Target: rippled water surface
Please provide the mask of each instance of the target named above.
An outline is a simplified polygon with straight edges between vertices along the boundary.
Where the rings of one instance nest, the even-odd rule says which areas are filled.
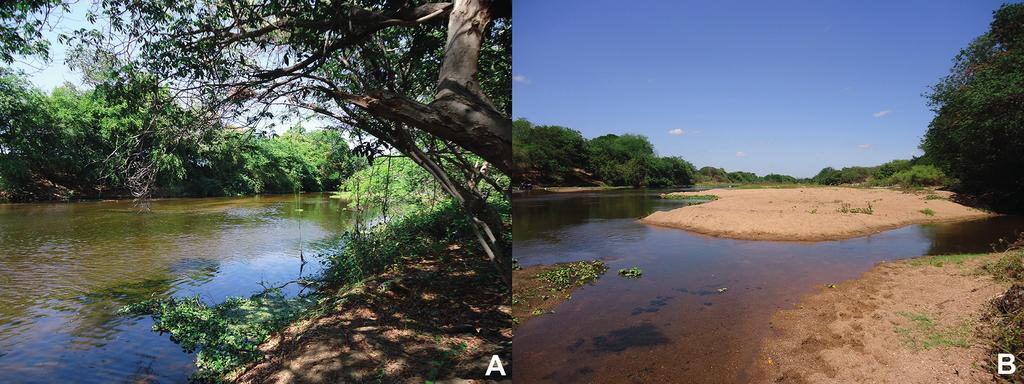
[[[91,383],[152,382],[182,383],[194,369],[192,357],[167,338],[149,330],[153,322],[147,317],[129,318],[115,314],[123,304],[157,295],[200,296],[209,303],[221,302],[227,296],[253,294],[261,289],[260,282],[279,283],[317,272],[321,265],[316,255],[335,246],[337,237],[352,224],[353,218],[344,201],[317,194],[239,198],[173,199],[152,201],[145,209],[124,201],[0,205],[0,382],[80,382]],[[300,248],[308,262],[300,263]]]
[[[817,242],[785,242],[741,241],[698,235],[681,230],[643,225],[635,220],[652,212],[683,207],[683,202],[656,198],[659,191],[630,190],[624,191],[518,196],[513,200],[514,254],[523,266],[589,259],[604,259],[611,270],[594,284],[576,291],[570,300],[555,308],[554,313],[532,318],[517,329],[514,341],[515,381],[534,383],[589,382],[630,383],[730,383],[747,381],[763,337],[768,334],[771,314],[781,308],[791,308],[801,297],[826,284],[857,277],[878,262],[924,255],[991,251],[990,244],[1024,229],[1021,217],[1002,217],[957,223],[910,226],[869,236],[839,241]],[[621,278],[614,271],[635,266],[642,268],[643,276],[636,280]]]

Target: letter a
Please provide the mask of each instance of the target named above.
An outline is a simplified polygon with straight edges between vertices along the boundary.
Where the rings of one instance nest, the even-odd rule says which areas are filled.
[[[492,355],[488,368],[484,376],[490,376],[493,371],[499,372],[501,376],[506,376],[506,373],[504,369],[501,361],[498,355]]]

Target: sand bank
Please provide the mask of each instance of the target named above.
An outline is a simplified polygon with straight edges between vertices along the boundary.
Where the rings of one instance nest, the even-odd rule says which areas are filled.
[[[669,211],[656,212],[642,219],[642,223],[683,229],[707,235],[752,240],[822,241],[857,237],[912,224],[975,219],[993,215],[948,200],[952,193],[944,191],[932,191],[906,192],[888,189],[828,187],[823,188],[751,189],[715,189],[698,192],[677,192],[670,195],[716,195],[720,199],[703,204],[687,206]]]
[[[806,296],[792,309],[777,312],[771,320],[772,336],[763,341],[755,382],[790,383],[969,383],[992,382],[994,368],[989,360],[985,316],[986,306],[990,300],[1005,291],[1008,284],[994,281],[990,275],[977,273],[979,267],[998,258],[998,254],[977,255],[931,256],[880,264],[859,278],[839,284],[833,288],[824,287],[817,293]]]

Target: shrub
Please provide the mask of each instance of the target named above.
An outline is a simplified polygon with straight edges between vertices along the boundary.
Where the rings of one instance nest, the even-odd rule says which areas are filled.
[[[915,165],[909,169],[895,173],[886,180],[886,184],[891,185],[897,185],[907,188],[913,187],[934,186],[944,185],[947,181],[945,174],[936,167],[929,165]]]

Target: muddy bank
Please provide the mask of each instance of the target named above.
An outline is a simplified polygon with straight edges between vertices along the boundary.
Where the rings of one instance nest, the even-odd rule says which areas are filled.
[[[991,299],[1006,291],[1007,284],[996,282],[990,275],[978,272],[981,266],[996,259],[999,254],[986,254],[975,256],[931,256],[879,264],[860,278],[838,284],[833,288],[823,286],[819,292],[805,297],[791,309],[776,312],[771,321],[772,335],[763,340],[755,382],[815,383],[969,383],[993,381],[993,369],[987,364],[989,342],[984,334],[987,328],[984,314]]]
[[[608,271],[603,262],[594,260],[570,263],[561,263],[550,265],[535,265],[513,272],[512,313],[513,327],[517,327],[531,318],[551,313],[552,309],[564,302],[570,300],[574,291],[579,288],[592,282]]]
[[[492,382],[483,376],[493,353],[501,356],[507,372],[511,372],[511,331],[507,289],[494,275],[478,273],[492,269],[484,259],[454,255],[448,261],[424,260],[388,272],[342,294],[336,305],[321,315],[297,322],[259,347],[268,357],[249,366],[235,379],[236,383],[324,383],[347,382],[422,383],[427,381]]]
[[[748,240],[819,241],[853,238],[913,224],[966,220],[988,217],[992,214],[949,201],[951,193],[944,191],[923,191],[911,193],[895,190],[830,187],[824,188],[749,189],[716,189],[698,192],[679,192],[670,194],[676,196],[699,195],[715,195],[720,199],[703,204],[688,206],[668,211],[656,212],[642,219],[642,223],[683,229],[708,235]]]

